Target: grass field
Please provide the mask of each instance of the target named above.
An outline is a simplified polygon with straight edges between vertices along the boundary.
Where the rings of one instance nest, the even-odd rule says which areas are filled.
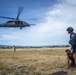
[[[67,68],[67,63],[65,49],[67,48],[30,48],[28,49],[17,49],[16,53],[15,51],[14,53],[13,49],[0,49],[0,75],[76,75],[76,67],[68,69]]]

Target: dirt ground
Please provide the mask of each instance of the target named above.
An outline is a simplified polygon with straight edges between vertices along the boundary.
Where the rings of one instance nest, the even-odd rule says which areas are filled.
[[[67,62],[65,50],[67,48],[28,48],[24,49],[17,49],[15,53],[13,50],[14,49],[0,49],[0,75],[76,75],[76,67],[68,69],[67,70],[68,65],[67,67]]]

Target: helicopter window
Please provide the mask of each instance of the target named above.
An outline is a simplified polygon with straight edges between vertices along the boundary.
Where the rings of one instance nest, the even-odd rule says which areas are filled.
[[[15,24],[15,22],[11,22],[11,24]]]
[[[22,20],[20,23],[21,24],[23,24]]]
[[[24,21],[23,24],[25,23]]]

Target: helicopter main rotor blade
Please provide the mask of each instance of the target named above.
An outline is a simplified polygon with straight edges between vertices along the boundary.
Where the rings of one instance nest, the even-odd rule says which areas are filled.
[[[16,19],[14,18],[6,17],[0,16],[0,18],[12,19]]]
[[[20,15],[23,10],[23,7],[19,7],[18,14],[17,15],[17,19],[18,19]]]

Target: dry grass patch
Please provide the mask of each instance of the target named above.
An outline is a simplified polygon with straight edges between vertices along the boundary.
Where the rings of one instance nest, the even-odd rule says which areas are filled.
[[[0,74],[5,73],[5,75],[50,75],[54,73],[59,71],[61,72],[66,71],[69,75],[72,74],[72,75],[76,74],[75,70],[73,69],[69,69],[68,71],[67,67],[66,58],[66,54],[64,50],[66,49],[64,48],[43,48],[45,49],[41,48],[35,49],[37,48],[33,49],[17,49],[16,53],[15,51],[14,53],[12,49],[10,50],[0,50],[0,62],[1,62],[0,66],[3,68],[0,68]],[[2,63],[3,66],[1,66]],[[72,71],[70,70],[74,70],[73,71]]]

